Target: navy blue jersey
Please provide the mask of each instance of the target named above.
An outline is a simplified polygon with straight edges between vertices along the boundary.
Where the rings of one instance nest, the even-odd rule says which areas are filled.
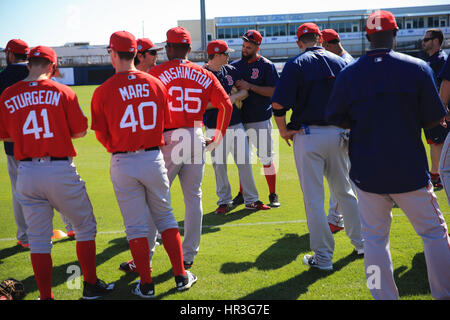
[[[237,80],[241,80],[242,76],[238,70],[234,67],[230,65],[223,65],[220,71],[215,71],[208,69],[210,71],[216,76],[222,85],[228,95],[230,95],[231,91]],[[206,127],[211,129],[217,127],[217,121],[218,109],[214,108],[212,109],[206,110],[203,117],[203,121]],[[235,125],[242,122],[241,117],[241,111],[233,104],[233,110],[229,125]]]
[[[347,64],[342,58],[328,51],[321,47],[313,47],[308,49],[304,52],[288,61],[285,65],[271,101],[281,105],[287,110],[292,109],[291,121],[288,125],[288,129],[299,130],[302,125],[329,125],[325,118],[325,109],[337,75]]]
[[[434,73],[434,76],[438,89],[440,88],[441,80],[438,76],[444,65],[447,59],[447,55],[444,51],[440,50],[439,51],[432,55],[428,57],[427,58],[426,60],[432,69]]]
[[[348,64],[354,62],[355,60],[348,52],[344,52],[344,54],[340,57],[343,58]]]
[[[257,60],[249,63],[248,61],[242,60],[233,61],[232,64],[242,74],[243,80],[258,86],[271,87],[275,87],[279,78],[279,76],[275,66],[272,62],[264,57],[259,56]],[[245,123],[258,122],[267,120],[271,118],[272,114],[271,98],[260,95],[249,89],[249,96],[243,101],[243,105],[241,110],[242,116],[242,122]]]
[[[439,75],[438,73],[438,78],[442,80],[446,80],[450,81],[450,60],[448,57],[446,61],[446,62],[440,71]]]
[[[28,68],[26,63],[19,63],[17,64],[11,64],[6,67],[0,74],[0,94],[8,87],[24,79],[28,76],[29,72]],[[14,144],[11,142],[4,142],[5,153],[12,156],[14,155]]]
[[[327,107],[327,118],[329,122],[338,125],[346,122],[351,124],[349,152],[351,163],[350,177],[362,191],[383,194],[410,192],[425,187],[429,182],[428,162],[420,131],[425,124],[436,121],[444,117],[446,111],[439,97],[433,76],[433,71],[424,61],[392,50],[382,49],[370,51],[348,66],[339,74]]]

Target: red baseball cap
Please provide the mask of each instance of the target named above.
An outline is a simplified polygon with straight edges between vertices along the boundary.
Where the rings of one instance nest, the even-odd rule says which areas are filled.
[[[181,27],[176,27],[169,29],[166,34],[167,38],[166,42],[169,43],[190,44],[191,44],[191,36],[190,34],[185,28]]]
[[[113,33],[110,38],[110,43],[108,47],[109,48],[119,52],[136,52],[137,50],[137,43],[136,39],[133,34],[130,33],[126,31],[120,31]]]
[[[317,34],[320,36],[322,35],[319,28],[316,24],[312,23],[305,23],[298,27],[297,32],[297,38],[299,39],[302,35],[307,34]]]
[[[323,39],[324,42],[332,41],[333,40],[340,39],[339,34],[333,29],[323,29],[321,32]]]
[[[147,38],[139,38],[141,39],[137,39],[137,51],[139,52],[143,52],[149,50],[151,50],[158,51],[163,49],[164,48],[155,46],[151,40]]]
[[[4,49],[5,53],[6,51],[18,54],[29,54],[30,50],[28,45],[25,41],[18,39],[13,39],[8,42],[6,48]]]
[[[399,29],[397,25],[396,20],[394,16],[391,12],[387,11],[379,10],[381,11],[376,11],[371,14],[368,18],[366,22],[366,32],[368,35],[373,34],[379,32],[391,30],[397,30]]]
[[[44,46],[37,46],[31,49],[28,57],[29,59],[34,58],[44,58],[50,61],[55,64],[57,64],[57,55],[55,51],[50,47]]]
[[[262,42],[263,37],[262,36],[257,30],[249,30],[241,37],[246,41],[251,42],[257,45],[260,45]]]
[[[233,49],[229,48],[226,42],[222,40],[214,40],[209,43],[207,47],[207,54],[209,55],[225,53],[230,53],[236,51]]]

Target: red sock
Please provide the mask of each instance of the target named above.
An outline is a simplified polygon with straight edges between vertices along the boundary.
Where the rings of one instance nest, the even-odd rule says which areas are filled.
[[[240,184],[240,191],[241,195],[243,192],[243,188],[241,182]]]
[[[150,252],[148,244],[148,238],[135,238],[137,239],[130,240],[129,243],[130,250],[137,270],[140,276],[141,284],[143,285],[147,283],[151,283],[152,281],[151,275],[150,268],[149,256]]]
[[[276,171],[275,166],[273,163],[270,165],[264,165],[264,172],[267,183],[269,188],[269,192],[272,193],[276,193]]]
[[[43,300],[48,299],[53,297],[51,290],[52,284],[52,259],[50,254],[39,254],[33,253],[29,255],[31,256],[31,261],[35,277],[36,282],[40,293],[40,299]]]
[[[183,260],[183,254],[180,234],[178,228],[175,228],[166,230],[161,234],[164,247],[169,256],[173,268],[174,276],[182,275],[186,274],[184,267]]]
[[[76,249],[78,260],[80,264],[84,280],[88,283],[93,284],[97,283],[96,264],[96,244],[94,239],[90,241],[76,241]]]

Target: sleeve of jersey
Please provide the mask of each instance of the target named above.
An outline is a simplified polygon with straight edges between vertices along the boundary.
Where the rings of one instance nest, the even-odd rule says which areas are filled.
[[[450,81],[450,57],[448,58],[447,58],[446,62],[443,67],[438,76],[438,78],[445,80]]]
[[[161,88],[163,97],[162,101],[163,105],[163,111],[164,115],[163,120],[163,129],[166,128],[170,128],[170,125],[172,121],[171,114],[169,110],[169,98],[167,89],[163,86],[161,84]]]
[[[279,104],[284,107],[286,111],[290,109],[295,105],[296,99],[297,91],[301,77],[301,71],[297,65],[293,63],[287,63],[284,67],[280,78],[278,81],[273,95],[271,101]]]
[[[5,139],[10,137],[10,136],[7,130],[7,125],[6,127],[7,121],[3,118],[5,118],[6,108],[3,99],[0,99],[0,139]]]
[[[67,95],[67,100],[66,113],[68,121],[70,132],[72,136],[79,133],[86,131],[88,128],[88,119],[83,113],[79,104],[78,99],[75,93],[71,89]]]
[[[91,129],[94,130],[98,141],[107,149],[107,144],[109,137],[106,119],[102,109],[101,101],[101,97],[100,91],[96,90],[93,95],[91,103],[91,117],[92,121],[91,125]]]
[[[436,121],[442,118],[447,114],[446,109],[442,101],[439,96],[438,90],[434,79],[434,75],[432,69],[426,65],[424,69],[423,77],[421,85],[419,89],[419,109],[420,117],[423,124]]]
[[[280,77],[276,68],[274,64],[268,64],[266,68],[266,73],[267,73],[265,78],[266,80],[266,85],[271,87],[275,87]]]
[[[215,142],[219,142],[224,136],[228,127],[231,117],[233,111],[233,107],[231,103],[230,99],[228,95],[225,91],[217,78],[213,75],[213,84],[211,98],[211,103],[214,107],[218,109],[217,122],[216,130],[213,139]]]
[[[325,111],[325,117],[327,122],[334,125],[339,126],[343,123],[349,121],[349,114],[348,114],[350,106],[349,96],[350,95],[346,94],[347,90],[347,84],[348,84],[345,70],[340,72],[336,80]]]

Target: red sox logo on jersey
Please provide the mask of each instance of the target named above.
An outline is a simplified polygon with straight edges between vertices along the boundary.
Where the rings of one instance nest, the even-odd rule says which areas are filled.
[[[225,77],[227,81],[229,86],[233,86],[234,82],[232,76],[228,75],[227,75]]]
[[[255,80],[256,79],[259,77],[259,69],[255,68],[252,68],[252,72],[251,79]]]

